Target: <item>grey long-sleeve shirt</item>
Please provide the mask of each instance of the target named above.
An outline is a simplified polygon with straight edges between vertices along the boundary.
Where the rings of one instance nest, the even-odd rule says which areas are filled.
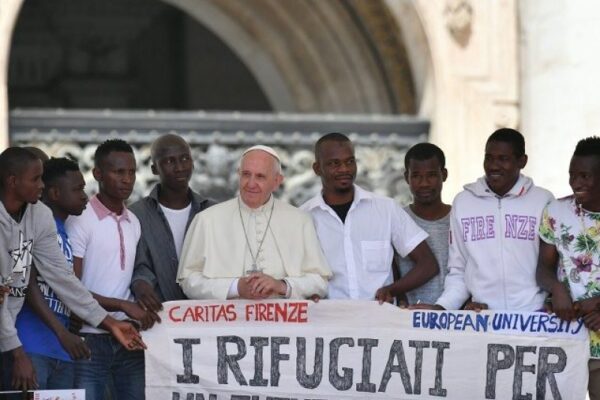
[[[132,204],[129,208],[139,219],[141,226],[141,235],[137,249],[132,284],[139,280],[144,280],[150,284],[161,301],[188,299],[176,281],[176,277],[178,269],[178,260],[173,237],[169,224],[160,206],[158,199],[160,184],[157,184],[148,196]],[[196,193],[190,190],[191,208],[186,227],[186,231],[196,214],[214,204],[212,200],[205,199]]]
[[[97,327],[108,314],[96,301],[75,275],[69,266],[57,242],[56,226],[50,209],[41,202],[27,205],[20,222],[15,221],[7,212],[2,202],[0,202],[0,283],[10,287],[10,293],[0,308],[0,352],[9,351],[21,346],[15,326],[16,317],[23,304],[32,264],[36,266],[37,270],[62,301],[76,314],[92,325]]]

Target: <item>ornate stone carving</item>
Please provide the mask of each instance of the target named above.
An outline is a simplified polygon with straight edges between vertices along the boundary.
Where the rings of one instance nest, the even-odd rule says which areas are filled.
[[[469,0],[447,0],[444,12],[446,19],[446,26],[449,32],[456,42],[462,47],[466,47],[470,39],[472,32],[473,8]]]
[[[13,143],[38,147],[51,156],[58,157],[68,156],[78,161],[87,183],[90,195],[98,189],[91,172],[93,155],[98,143],[115,136],[128,141],[134,148],[138,165],[138,171],[132,201],[146,195],[157,180],[151,171],[150,144],[159,134],[173,132],[186,138],[191,145],[195,168],[191,183],[192,188],[216,200],[223,200],[233,197],[237,190],[237,164],[242,151],[251,145],[259,143],[273,146],[280,154],[286,178],[278,196],[298,206],[320,191],[320,182],[312,170],[314,143],[321,134],[338,129],[348,133],[355,144],[358,168],[357,184],[406,204],[410,197],[403,175],[404,154],[410,145],[425,139],[428,122],[415,118],[400,116],[319,115],[284,114],[199,113],[104,112],[79,111],[18,110],[13,112],[11,120]],[[192,133],[191,126],[196,128]]]

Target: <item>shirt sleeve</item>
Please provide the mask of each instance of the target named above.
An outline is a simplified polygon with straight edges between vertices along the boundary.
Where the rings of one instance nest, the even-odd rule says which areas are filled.
[[[303,253],[303,257],[300,276],[288,276],[284,279],[288,285],[289,295],[290,298],[303,299],[316,295],[322,298],[327,297],[328,287],[328,280],[332,275],[330,268],[320,246],[311,216],[304,212],[302,227],[302,238],[304,246]]]
[[[145,239],[142,234],[138,242],[132,279],[132,284],[138,280],[142,280],[148,283],[154,288],[157,286],[157,278],[154,270],[154,266],[150,256],[150,252]]]
[[[545,207],[542,214],[542,219],[539,228],[539,235],[541,240],[547,244],[556,245],[556,222],[555,218],[551,216],[550,211],[551,204]]]
[[[450,223],[448,273],[445,278],[443,292],[435,303],[449,310],[458,310],[470,296],[465,281],[465,271],[468,257],[461,230],[455,214],[455,206],[453,206],[450,218]]]
[[[393,245],[396,250],[402,257],[406,257],[422,242],[427,239],[428,234],[416,224],[412,218],[398,205],[394,203],[392,206],[391,232]]]
[[[231,299],[238,298],[239,296],[238,286],[239,282],[239,278],[236,278],[231,282],[229,290],[228,289],[227,299]]]
[[[74,257],[83,258],[85,254],[90,234],[86,228],[85,219],[85,215],[79,216],[72,216],[68,218],[65,224],[65,228],[69,236],[69,241],[70,239],[73,255]]]
[[[106,311],[100,306],[81,282],[75,275],[72,268],[68,264],[63,253],[57,243],[57,236],[55,224],[48,209],[48,214],[40,217],[38,224],[43,225],[34,243],[33,257],[38,272],[66,305],[72,311],[93,326],[98,326],[107,315]]]
[[[0,352],[10,351],[22,345],[18,337],[15,325],[15,318],[10,309],[12,308],[17,309],[21,309],[23,302],[23,298],[16,298],[7,296],[1,306],[0,304]]]
[[[9,351],[22,345],[18,338],[15,326],[15,319],[16,315],[22,307],[24,299],[23,297],[15,297],[7,295],[4,295],[4,302],[0,306],[0,352]],[[9,263],[0,263],[0,267],[2,271],[1,277],[7,277],[11,276],[12,269]],[[9,247],[10,240],[5,230],[0,230],[0,238],[5,249]]]
[[[186,296],[191,299],[203,299],[226,300],[234,278],[209,278],[205,276],[203,272],[205,263],[205,248],[207,244],[205,240],[206,230],[202,213],[198,213],[194,218],[185,237],[178,268],[177,280]]]

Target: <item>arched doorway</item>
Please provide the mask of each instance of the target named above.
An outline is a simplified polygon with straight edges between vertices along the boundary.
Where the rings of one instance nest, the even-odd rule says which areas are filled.
[[[160,1],[120,0],[85,1],[41,0],[26,0],[23,6],[13,33],[8,74],[9,104],[11,108],[114,109],[214,110],[271,111],[272,107],[250,71],[222,40],[183,11]]]
[[[384,1],[378,0],[367,1],[353,0],[326,1],[308,0],[285,2],[254,0],[241,2],[233,0],[214,1],[164,0],[181,8],[199,20],[231,46],[250,69],[268,95],[276,111],[309,112],[409,114],[416,113],[414,84],[401,30]]]
[[[276,2],[261,0],[236,1],[144,0],[25,0],[12,37],[8,79],[10,108],[31,107],[214,110],[357,113],[412,114],[416,112],[415,89],[401,30],[383,1],[312,1]]]

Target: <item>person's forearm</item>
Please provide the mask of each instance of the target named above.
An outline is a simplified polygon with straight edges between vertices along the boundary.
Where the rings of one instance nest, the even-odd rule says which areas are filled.
[[[101,322],[98,326],[98,328],[104,329],[110,331],[112,326],[113,326],[116,321],[116,320],[109,315],[107,315]]]
[[[540,262],[537,267],[536,276],[538,285],[547,292],[552,293],[553,289],[557,284],[561,284],[557,277],[556,273],[553,269],[546,266]]]
[[[18,347],[12,350],[12,356],[15,358],[26,356],[26,354],[23,347],[21,346]]]
[[[108,311],[113,312],[123,311],[123,302],[125,301],[120,299],[107,297],[92,292],[92,295],[104,309]]]
[[[58,336],[66,332],[66,328],[58,319],[53,311],[49,307],[43,296],[37,282],[37,270],[32,269],[26,297],[26,302],[44,323]]]
[[[422,266],[417,264],[405,276],[394,282],[390,288],[395,296],[402,295],[423,285],[439,273],[439,269],[436,264],[426,264]]]
[[[414,266],[405,276],[399,279],[390,287],[393,295],[398,296],[423,285],[439,273],[439,266],[437,261],[426,242],[423,241],[413,249],[408,255]]]
[[[70,310],[81,317],[88,323],[93,326],[97,326],[102,319],[106,317],[106,312],[91,295],[84,285],[77,279],[57,245],[56,238],[56,231],[54,230],[53,237],[49,232],[48,237],[44,238],[44,246],[40,246],[36,260],[37,269],[39,273],[62,301]]]
[[[135,289],[136,284],[139,282],[147,283],[154,288],[157,283],[157,278],[153,270],[148,266],[144,263],[140,264],[136,264],[133,271],[131,288]]]

